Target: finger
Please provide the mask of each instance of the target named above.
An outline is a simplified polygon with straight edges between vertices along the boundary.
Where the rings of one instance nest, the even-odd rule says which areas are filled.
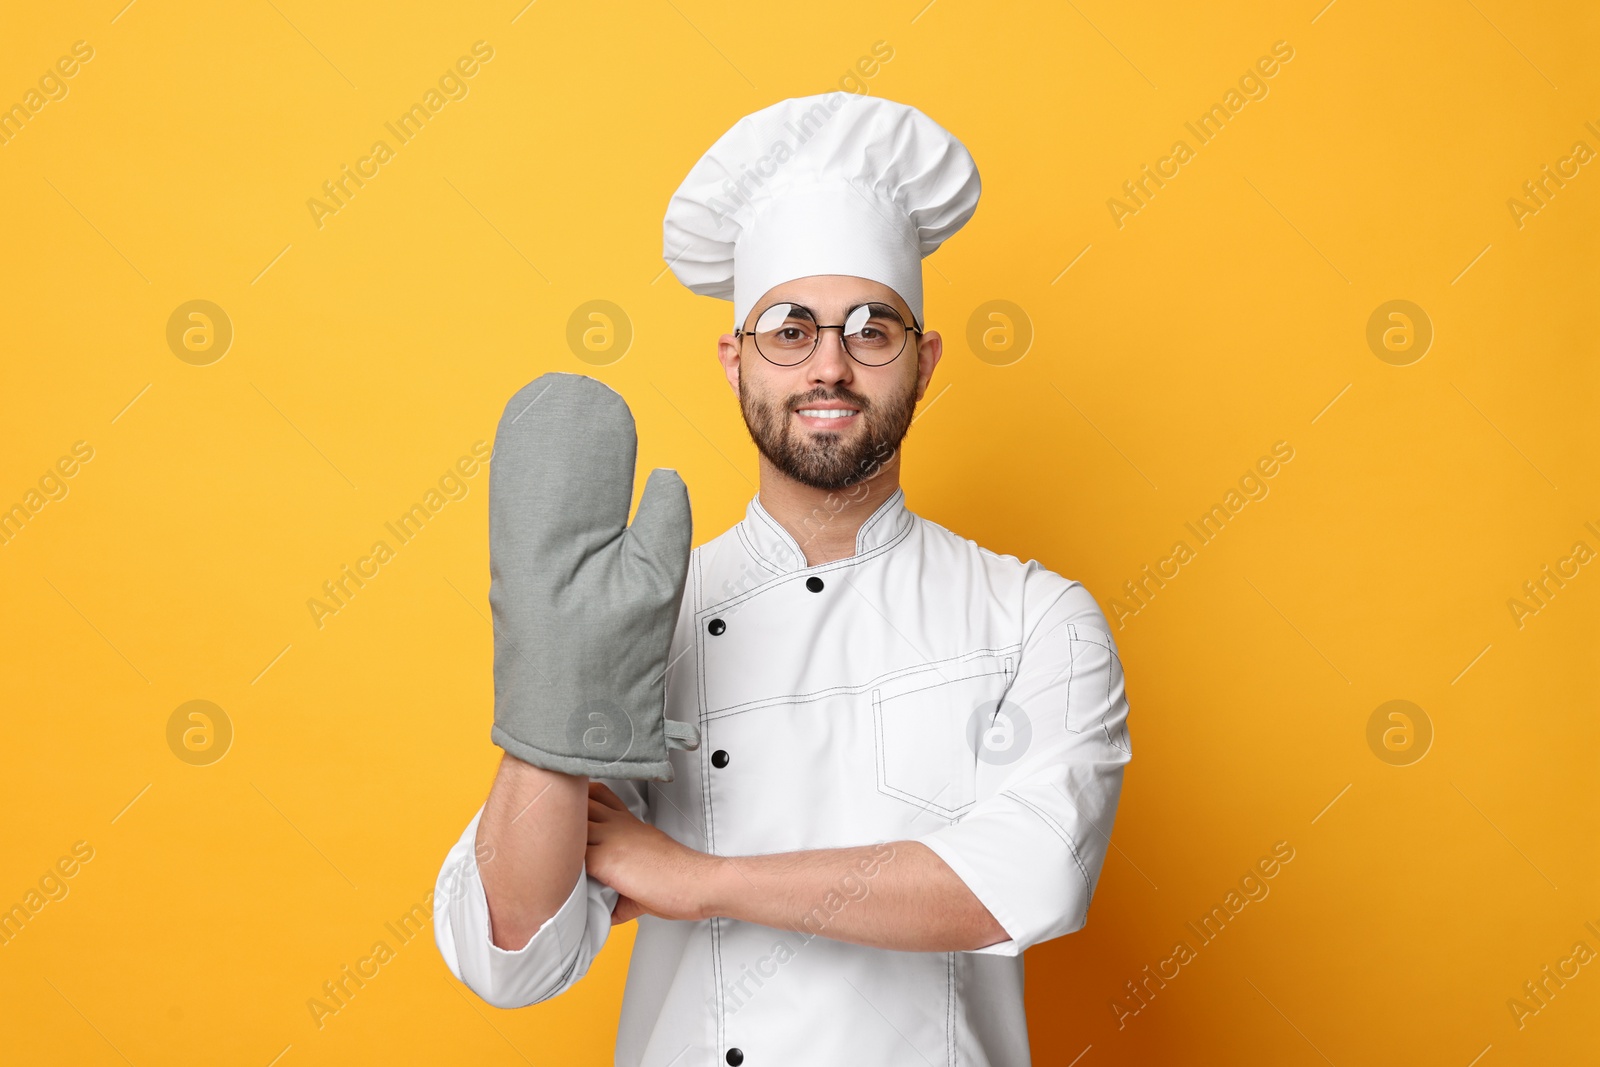
[[[611,922],[613,926],[630,921],[643,914],[645,910],[642,905],[627,896],[619,894],[618,902],[612,914]]]
[[[628,810],[626,804],[608,787],[601,783],[590,782],[590,801],[598,801],[615,810],[624,811]]]

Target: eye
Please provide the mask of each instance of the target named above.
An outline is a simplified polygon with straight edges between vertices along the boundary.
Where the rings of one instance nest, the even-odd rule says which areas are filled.
[[[885,352],[898,349],[903,346],[905,331],[903,322],[892,308],[879,304],[868,304],[856,307],[846,316],[845,331],[847,343],[854,346],[859,351]]]

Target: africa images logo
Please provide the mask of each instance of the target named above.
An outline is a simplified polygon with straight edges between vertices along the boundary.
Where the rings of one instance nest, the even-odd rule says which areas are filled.
[[[470,92],[469,80],[486,64],[494,58],[494,48],[481,39],[473,44],[470,55],[462,55],[437,79],[437,88],[431,87],[393,122],[385,122],[384,127],[394,138],[397,146],[404,146],[420,134],[428,122],[450,102],[464,100]],[[340,175],[323,183],[324,200],[314,196],[307,200],[307,206],[317,230],[324,229],[325,217],[338,214],[368,182],[379,175],[382,166],[396,157],[397,148],[380,138],[372,144],[369,153],[356,161],[354,169],[348,164],[342,166]]]
[[[1186,121],[1184,125],[1200,147],[1210,144],[1250,102],[1264,100],[1271,91],[1267,81],[1296,56],[1293,48],[1285,39],[1273,43],[1270,55],[1262,55],[1237,81],[1237,88],[1230,87],[1219,102],[1214,103],[1193,122]],[[1105,202],[1112,221],[1119,230],[1124,228],[1127,218],[1139,214],[1168,182],[1178,177],[1183,166],[1197,157],[1198,149],[1181,138],[1173,143],[1168,154],[1157,159],[1153,170],[1150,164],[1143,164],[1141,176],[1123,182],[1123,199],[1113,196]]]

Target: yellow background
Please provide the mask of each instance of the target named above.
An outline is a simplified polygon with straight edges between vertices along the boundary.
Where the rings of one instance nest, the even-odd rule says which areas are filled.
[[[640,468],[676,466],[691,488],[698,544],[738,521],[755,485],[754,451],[712,354],[731,312],[662,275],[661,213],[687,168],[736,118],[783,98],[829,90],[881,40],[894,54],[859,85],[924,110],[964,140],[982,169],[984,197],[972,223],[928,262],[926,315],[948,346],[905,455],[908,504],[930,520],[1084,582],[1105,608],[1279,440],[1295,458],[1116,635],[1126,662],[1135,755],[1087,929],[1029,952],[1028,1000],[1039,1064],[1553,1064],[1600,1058],[1600,963],[1591,962],[1520,1029],[1506,1002],[1600,926],[1595,663],[1600,567],[1591,561],[1519,629],[1506,603],[1581,540],[1600,550],[1594,323],[1600,163],[1591,162],[1520,228],[1506,203],[1581,140],[1600,150],[1600,15],[1582,3],[1124,5],[1100,2],[1007,9],[959,0],[759,6],[730,2],[334,5],[278,0],[222,5],[111,0],[95,5],[8,5],[0,35],[0,105],[20,100],[78,39],[95,54],[0,152],[4,222],[0,506],[11,507],[80,439],[95,454],[0,552],[4,741],[0,754],[0,907],[20,901],[78,840],[95,855],[0,953],[6,1056],[19,1063],[609,1063],[633,927],[620,927],[588,978],[557,1000],[509,1014],[484,1006],[449,978],[428,929],[319,1029],[305,1004],[432,889],[441,858],[485,793],[494,765],[484,471],[320,630],[305,604],[493,428],[508,395],[548,369],[593,373],[627,396],[640,426]],[[1229,126],[1120,229],[1106,206],[1279,40],[1295,52]],[[480,39],[495,52],[453,100],[320,229],[306,205]],[[1217,939],[1120,1027],[1111,1003],[1280,840],[1296,855]],[[213,300],[234,324],[232,348],[208,367],[179,361],[165,340],[169,315],[192,299]],[[235,735],[219,763],[191,767],[167,747],[168,717],[195,698],[221,706]],[[1368,317],[1393,298],[1420,305],[1436,333],[1422,360],[1393,367],[1367,346]],[[1395,767],[1367,745],[1368,718],[1393,698],[1423,708],[1435,737],[1421,761]],[[572,310],[601,298],[625,309],[634,337],[622,359],[596,367],[567,347]],[[1017,304],[1035,334],[1022,360],[985,363],[965,341],[973,312],[992,299]]]

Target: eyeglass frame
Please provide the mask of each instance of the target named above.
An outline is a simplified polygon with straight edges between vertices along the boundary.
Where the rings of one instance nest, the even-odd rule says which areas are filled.
[[[790,300],[777,300],[760,311],[756,316],[757,323],[769,311],[783,303],[803,308],[810,314],[817,333],[812,349],[802,358],[793,363],[778,363],[760,349],[759,343],[755,339],[756,331],[740,328],[733,331],[733,336],[741,339],[750,335],[759,355],[774,366],[789,368],[801,366],[813,356],[820,344],[822,330],[841,329],[841,348],[850,359],[865,367],[883,367],[894,363],[905,350],[904,342],[894,356],[882,363],[865,363],[851,352],[844,340],[843,330],[852,315],[861,308],[875,305],[888,308],[899,319],[901,314],[893,306],[882,300],[868,300],[854,305],[847,309],[844,315],[846,322],[834,325],[815,324],[816,312],[807,305]],[[901,317],[901,323],[909,333],[915,333],[920,337],[925,336],[925,330],[913,323],[908,325]]]

